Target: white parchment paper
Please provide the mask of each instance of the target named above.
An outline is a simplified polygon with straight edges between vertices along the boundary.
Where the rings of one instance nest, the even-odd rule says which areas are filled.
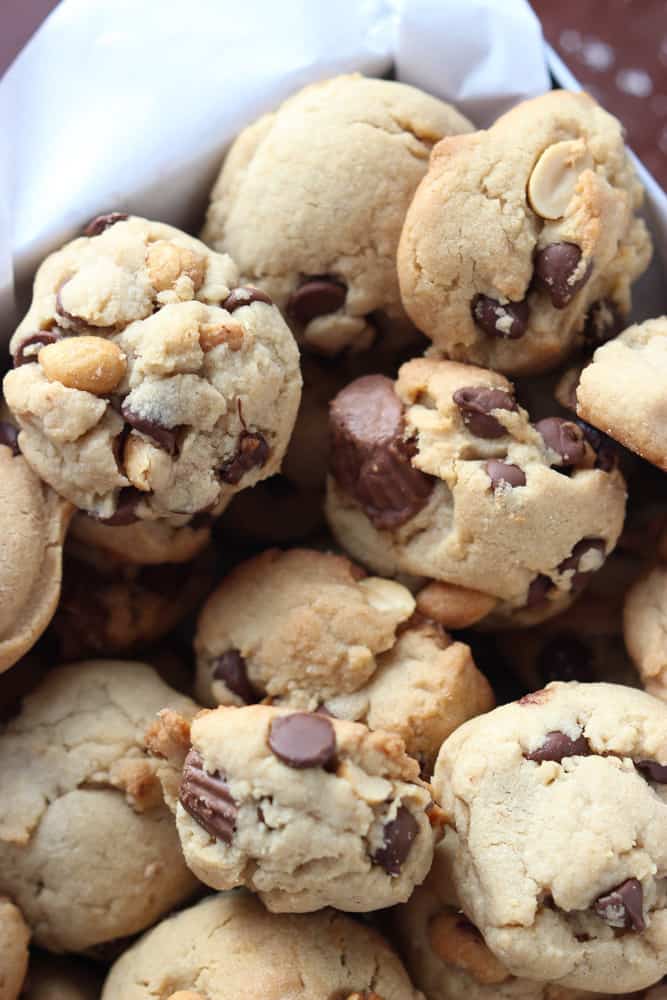
[[[196,230],[202,219],[207,194],[227,145],[242,127],[307,82],[354,69],[379,76],[394,68],[397,77],[453,102],[482,127],[515,102],[550,88],[539,23],[524,0],[209,0],[63,0],[0,82],[0,338],[7,339],[23,307],[34,269],[45,254],[76,234],[93,215],[110,210],[125,210]],[[652,192],[652,215],[667,228],[667,201],[657,187]]]

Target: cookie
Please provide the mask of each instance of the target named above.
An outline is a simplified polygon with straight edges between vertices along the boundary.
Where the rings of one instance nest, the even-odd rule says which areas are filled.
[[[661,469],[667,472],[667,405],[665,401],[665,387],[667,376],[667,317],[661,317],[628,327],[622,334],[596,350],[591,363],[582,370],[576,390],[577,412],[583,419]]]
[[[141,743],[144,731],[159,710],[168,705],[188,716],[196,711],[193,702],[169,689],[146,664],[111,661],[91,661],[52,670],[32,694],[24,699],[21,712],[9,721],[0,735],[0,799],[8,805],[0,821],[0,891],[8,893],[20,907],[32,931],[35,943],[52,951],[79,951],[144,929],[192,893],[197,883],[183,862],[172,816],[163,801],[154,761],[147,760]]]
[[[565,988],[555,984],[537,982],[512,976],[486,945],[481,934],[460,910],[450,875],[449,837],[436,850],[432,869],[424,883],[416,888],[408,902],[392,910],[392,919],[397,945],[413,980],[428,1000],[603,1000],[603,995]]]
[[[661,563],[650,570],[630,588],[627,594],[623,611],[623,631],[627,648],[639,672],[643,684],[647,691],[657,697],[667,701],[667,566]]]
[[[62,572],[62,546],[73,509],[38,478],[19,451],[15,429],[8,422],[0,422],[0,534],[3,540],[0,555],[0,672],[10,667],[29,651],[46,628],[55,611],[60,592]]]
[[[0,897],[0,1000],[17,1000],[25,977],[28,964],[28,948],[30,932],[19,909],[8,898]]]
[[[37,272],[32,306],[10,342],[15,367],[3,380],[6,399],[21,428],[19,444],[28,461],[44,480],[76,506],[114,525],[125,525],[139,519],[169,519],[178,527],[198,512],[221,511],[234,493],[278,471],[299,404],[300,384],[297,347],[287,325],[265,294],[234,286],[237,272],[228,257],[210,252],[203,244],[168,226],[134,217],[116,222],[97,235],[80,237],[49,257]]]
[[[534,624],[566,607],[613,550],[622,527],[625,508],[625,485],[620,472],[605,463],[604,468],[578,426],[561,418],[548,418],[532,425],[526,411],[516,403],[512,384],[498,373],[442,360],[416,359],[402,366],[396,383],[379,375],[356,380],[338,395],[331,406],[332,457],[326,511],[335,538],[351,556],[385,577],[405,572],[466,589],[466,602],[478,596],[479,616],[490,626],[506,624],[509,617],[520,624]]]
[[[343,556],[301,548],[283,552],[273,549],[236,567],[210,596],[201,613],[195,643],[197,654],[197,697],[204,704],[244,705],[266,698],[285,707],[315,710],[323,705],[329,715],[363,723],[371,729],[397,733],[404,741],[407,753],[419,760],[424,774],[429,774],[443,740],[463,721],[494,706],[489,684],[476,668],[468,646],[453,641],[441,627],[411,618],[416,602],[407,589],[396,582],[368,576]]]
[[[499,118],[489,130],[443,139],[433,151],[427,175],[421,183],[407,213],[398,251],[398,272],[403,303],[410,317],[438,349],[453,360],[473,363],[509,374],[532,374],[556,368],[577,348],[614,336],[631,307],[631,283],[649,266],[652,245],[645,223],[636,216],[644,195],[623,143],[622,126],[587,94],[557,90],[522,103]]]
[[[98,971],[88,963],[70,958],[61,958],[51,955],[47,957],[35,954],[31,956],[28,974],[20,1000],[99,1000],[102,984],[102,978]]]
[[[72,519],[68,540],[69,546],[80,545],[81,557],[90,560],[99,557],[103,560],[111,559],[137,565],[151,565],[186,562],[195,557],[210,544],[213,518],[207,514],[197,515],[188,523],[181,526],[174,526],[164,519],[151,521],[142,520],[125,526],[107,525],[82,512],[77,512]]]
[[[411,340],[414,330],[400,302],[395,256],[405,212],[419,182],[425,174],[432,145],[445,136],[470,131],[473,126],[448,104],[404,84],[349,74],[310,85],[287,100],[274,113],[265,115],[239,135],[227,156],[213,190],[202,239],[218,251],[229,253],[239,266],[242,280],[266,291],[286,315],[302,348],[331,357],[345,350],[396,349]]]
[[[184,721],[164,712],[147,737],[147,745],[156,756],[166,755],[173,770],[163,778],[165,796],[174,809],[185,860],[200,880],[218,890],[244,885],[256,892],[268,909],[277,912],[310,912],[329,905],[349,911],[367,912],[404,901],[428,873],[441,816],[433,806],[428,785],[420,781],[418,763],[406,755],[400,737],[382,732],[371,732],[364,726],[315,714],[256,705],[242,708],[221,707],[198,715],[188,735]]]
[[[462,725],[442,746],[432,781],[436,797],[453,824],[453,883],[463,911],[481,932],[489,949],[513,975],[585,990],[619,993],[642,989],[658,981],[667,969],[667,706],[643,692],[616,685],[557,683]]]
[[[123,955],[111,969],[102,994],[102,1000],[151,1000],[158,996],[170,1000],[242,1000],[249,996],[270,1000],[316,1000],[328,997],[344,1000],[420,1000],[397,956],[375,930],[331,909],[307,916],[268,913],[248,892],[217,894],[163,921]]]

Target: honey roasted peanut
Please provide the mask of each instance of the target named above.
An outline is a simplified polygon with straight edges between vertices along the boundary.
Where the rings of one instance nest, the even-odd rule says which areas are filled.
[[[154,288],[159,292],[172,288],[183,273],[191,280],[195,290],[199,289],[204,282],[206,267],[205,260],[190,249],[166,240],[158,240],[149,246],[146,256],[148,267],[149,277]]]
[[[64,386],[98,395],[104,395],[114,390],[125,376],[127,369],[127,361],[125,355],[116,344],[101,337],[92,336],[67,337],[44,347],[38,353],[38,361],[46,376],[52,381],[58,381]]]
[[[533,169],[528,182],[528,198],[533,210],[544,219],[555,220],[563,217],[576,188],[581,172],[594,168],[593,158],[582,139],[562,141],[549,146],[544,150]]]
[[[487,947],[478,931],[462,914],[445,910],[435,916],[431,922],[429,930],[429,936],[432,949],[443,961],[465,971],[479,983],[485,985],[499,984],[507,980],[510,974]]]

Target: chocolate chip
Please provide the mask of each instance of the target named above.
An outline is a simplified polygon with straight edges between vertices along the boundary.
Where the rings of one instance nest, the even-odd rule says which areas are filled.
[[[560,462],[551,462],[552,465],[576,466],[581,463],[585,455],[585,447],[583,430],[575,423],[560,417],[550,417],[540,420],[535,424],[535,428],[540,434],[547,448],[556,453],[560,457]]]
[[[128,217],[127,213],[115,212],[99,215],[92,219],[84,229],[84,235],[88,237],[93,237],[99,235],[106,230],[118,222],[126,220]]]
[[[271,305],[273,304],[271,298],[264,292],[252,286],[241,286],[234,289],[222,304],[222,307],[232,314],[239,307],[250,305],[254,302],[262,302]]]
[[[125,526],[134,523],[139,520],[136,512],[136,508],[146,494],[141,492],[134,487],[125,487],[119,493],[116,509],[113,514],[105,518],[101,517],[97,518],[100,522],[109,526]]]
[[[494,491],[499,487],[508,486],[512,488],[520,487],[526,485],[526,476],[523,470],[517,465],[506,463],[496,460],[489,460],[485,467]]]
[[[567,242],[557,242],[549,245],[538,252],[535,259],[535,278],[537,285],[547,291],[555,308],[562,309],[568,305],[574,296],[587,281],[592,271],[592,260],[588,265],[583,275],[574,282],[572,279],[578,268],[582,256],[581,249],[575,244]]]
[[[485,386],[470,386],[461,388],[455,391],[452,398],[460,410],[463,421],[470,431],[477,436],[486,439],[496,439],[508,433],[502,425],[491,413],[494,409],[517,411],[517,404],[509,392]]]
[[[270,451],[268,443],[262,434],[257,432],[253,433],[243,430],[239,436],[236,454],[222,465],[219,470],[220,478],[227,484],[235,485],[240,481],[244,474],[254,467],[263,467],[269,457]]]
[[[403,406],[394,389],[392,381],[385,376],[373,375],[357,379],[339,393],[330,405],[331,465],[333,475],[342,488],[356,499],[376,528],[394,528],[406,522],[425,506],[433,489],[434,479],[412,466],[411,460],[416,452],[415,442],[405,440],[405,426]]]
[[[611,300],[603,299],[592,304],[586,317],[583,336],[592,349],[612,339],[620,333],[625,324],[624,319],[616,305]]]
[[[46,345],[54,343],[62,337],[61,333],[55,330],[51,331],[41,331],[29,336],[21,343],[13,360],[13,366],[16,368],[28,363],[37,362],[39,350]],[[38,349],[32,351],[28,350],[31,346]]]
[[[286,311],[289,317],[304,326],[317,317],[335,312],[344,304],[347,293],[347,288],[345,284],[332,277],[324,275],[307,277],[302,283],[291,295],[287,304]]]
[[[606,472],[610,472],[617,466],[619,458],[619,446],[612,438],[597,429],[579,418],[574,418],[575,422],[581,429],[585,439],[596,454],[595,467]]]
[[[315,767],[325,767],[332,762],[336,752],[336,739],[334,727],[327,717],[314,713],[295,713],[277,717],[272,720],[269,731],[268,743],[272,751],[279,759],[292,768],[301,769]]]
[[[667,765],[658,764],[658,762],[646,759],[634,761],[635,767],[649,780],[659,784],[667,784]]]
[[[576,591],[580,590],[587,582],[593,570],[579,572],[578,568],[581,561],[586,554],[593,551],[602,552],[603,558],[606,550],[606,544],[604,540],[600,538],[587,538],[579,541],[574,547],[569,557],[562,561],[558,567],[559,572],[563,573],[571,570],[575,571],[571,580],[571,590]]]
[[[179,801],[192,818],[215,839],[221,840],[228,844],[232,842],[238,809],[230,793],[225,777],[218,771],[209,774],[204,768],[202,757],[193,747],[187,755],[183,769],[179,794]]]
[[[212,675],[214,679],[223,681],[229,690],[240,698],[247,704],[253,704],[261,700],[261,695],[255,690],[248,677],[246,663],[238,650],[233,649],[225,652],[214,661]]]
[[[502,303],[495,299],[481,294],[476,296],[472,303],[472,313],[474,321],[486,334],[507,339],[518,339],[526,333],[530,315],[527,301]]]
[[[537,607],[545,603],[548,593],[553,587],[553,583],[549,577],[543,574],[539,574],[529,585],[525,608],[532,608]]]
[[[560,762],[564,757],[579,756],[588,756],[591,752],[588,742],[582,734],[573,740],[564,733],[559,731],[548,732],[540,747],[530,753],[524,755],[526,759],[537,762],[550,761]]]
[[[585,644],[573,636],[556,636],[542,648],[537,661],[537,668],[542,682],[546,684],[552,681],[573,681],[588,682],[594,680],[591,668],[591,651]]]
[[[400,876],[402,864],[406,859],[419,830],[417,821],[410,811],[404,806],[399,806],[395,819],[386,824],[383,831],[383,846],[374,853],[372,857],[373,862],[381,866],[390,876]]]
[[[4,421],[0,421],[0,445],[8,447],[12,450],[12,454],[16,456],[20,454],[20,449],[18,443],[18,431],[11,423]]]
[[[608,893],[600,896],[595,902],[594,907],[595,911],[600,918],[612,927],[627,929],[631,928],[638,932],[642,932],[645,928],[645,923],[643,915],[643,891],[641,883],[635,878],[630,878]]]
[[[122,416],[134,429],[149,437],[164,451],[173,456],[176,452],[178,428],[169,428],[152,419],[142,417],[134,411],[128,403],[124,402],[121,407]]]

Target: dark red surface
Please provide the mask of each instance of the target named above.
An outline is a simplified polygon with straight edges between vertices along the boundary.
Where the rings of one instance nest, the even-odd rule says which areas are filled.
[[[0,76],[4,73],[18,53],[45,18],[57,4],[59,0],[0,0]]]
[[[667,189],[667,0],[532,0],[532,4],[542,22],[545,35],[583,86],[610,111],[620,118],[626,129],[628,142],[662,186]]]

